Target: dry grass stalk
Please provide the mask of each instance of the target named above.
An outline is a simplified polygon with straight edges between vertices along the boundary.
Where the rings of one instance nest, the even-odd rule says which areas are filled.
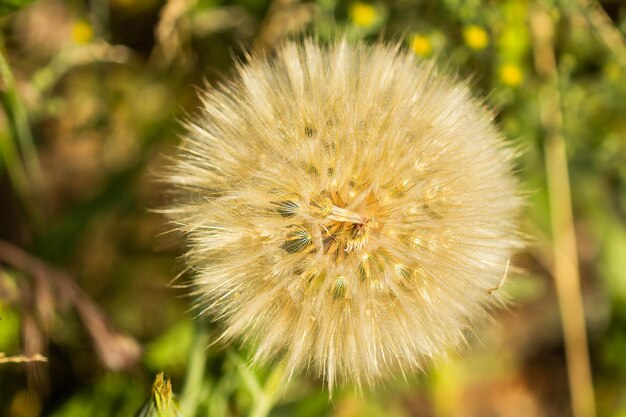
[[[190,10],[197,4],[197,0],[168,0],[162,8],[160,18],[157,26],[155,30],[155,35],[156,45],[152,55],[151,60],[160,65],[166,66],[171,64],[176,59],[184,59],[188,55],[184,53],[188,45],[190,35],[188,17]]]
[[[40,354],[36,354],[28,356],[22,355],[8,356],[4,353],[0,351],[0,364],[11,363],[19,363],[42,362],[47,362],[48,360],[46,357]]]
[[[557,66],[554,48],[554,23],[546,10],[538,5],[531,9],[530,21],[534,45],[533,51],[537,73],[544,79],[540,94],[540,104],[541,120],[545,131],[544,142],[546,171],[548,186],[553,241],[554,261],[553,270],[564,334],[570,390],[573,413],[575,417],[595,417],[595,404],[587,340],[584,309],[580,283],[576,239],[573,218],[565,139],[562,134],[562,115]]]
[[[259,30],[253,44],[253,51],[257,53],[268,52],[273,51],[275,47],[281,43],[285,36],[302,31],[306,25],[312,21],[315,15],[316,9],[314,4],[310,3],[301,3],[297,0],[273,0],[266,15],[261,23]]]

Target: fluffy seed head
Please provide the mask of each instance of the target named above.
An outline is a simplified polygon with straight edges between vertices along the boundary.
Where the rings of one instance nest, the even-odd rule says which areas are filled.
[[[181,197],[169,214],[191,243],[186,261],[195,272],[193,284],[205,312],[223,324],[225,340],[235,338],[255,345],[257,361],[281,357],[291,373],[300,369],[311,370],[324,379],[331,390],[338,382],[373,383],[395,372],[422,368],[425,362],[464,342],[463,334],[502,299],[498,292],[489,295],[488,289],[498,286],[512,252],[520,245],[514,223],[521,203],[511,165],[513,153],[492,123],[492,116],[469,92],[467,86],[418,61],[412,54],[381,44],[370,46],[340,41],[324,47],[312,40],[284,44],[273,59],[254,57],[239,67],[236,79],[204,93],[202,112],[189,122],[171,178]]]

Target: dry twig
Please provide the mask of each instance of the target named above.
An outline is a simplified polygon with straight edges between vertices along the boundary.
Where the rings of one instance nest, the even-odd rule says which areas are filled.
[[[0,352],[0,364],[11,363],[19,363],[42,362],[47,362],[48,360],[46,357],[40,354],[36,354],[29,356],[22,355],[10,356],[6,356],[4,353]]]
[[[608,49],[613,53],[623,67],[626,68],[626,42],[623,35],[617,27],[616,28],[611,19],[607,14],[600,3],[595,0],[578,0],[577,2],[581,9],[581,12],[595,30]]]
[[[69,275],[50,266],[8,242],[0,240],[0,262],[23,272],[33,278],[32,296],[24,295],[24,313],[34,325],[29,326],[31,336],[26,335],[24,343],[30,346],[38,338],[32,335],[41,333],[39,329],[42,321],[44,326],[59,305],[70,305],[74,307],[92,340],[98,355],[106,367],[112,370],[121,370],[126,369],[134,365],[141,355],[141,347],[135,339],[116,330],[112,327],[106,315],[75,282]],[[35,343],[38,351],[42,343]],[[26,288],[22,288],[22,292],[28,292]],[[25,354],[35,354],[27,350]],[[38,322],[34,317],[40,318]]]

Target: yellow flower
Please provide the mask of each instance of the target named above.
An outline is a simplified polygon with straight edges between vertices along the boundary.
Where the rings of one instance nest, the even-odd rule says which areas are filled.
[[[518,86],[523,80],[523,73],[521,69],[518,65],[511,63],[505,63],[500,67],[499,72],[499,76],[502,83],[508,86]]]
[[[93,30],[91,25],[87,22],[83,20],[78,20],[80,21],[75,22],[72,28],[72,38],[76,43],[80,44],[84,44],[88,43],[92,40],[93,36]]]
[[[357,2],[351,5],[349,12],[350,17],[352,22],[357,26],[364,28],[368,28],[374,25],[378,19],[378,13],[376,9],[373,5],[365,3]]]
[[[185,259],[194,274],[192,286],[203,311],[222,324],[222,340],[244,340],[254,345],[256,362],[279,357],[286,362],[287,376],[306,369],[325,380],[330,392],[339,383],[373,384],[400,371],[418,370],[431,360],[464,343],[466,333],[504,298],[499,291],[490,293],[501,282],[509,259],[520,243],[515,224],[522,203],[511,165],[515,150],[505,146],[491,114],[471,94],[466,83],[459,82],[415,58],[412,53],[381,44],[349,44],[343,39],[325,47],[310,39],[301,44],[289,42],[279,48],[274,58],[253,56],[231,81],[203,94],[203,111],[188,123],[170,180],[179,192],[179,200],[167,213],[191,245]]]
[[[412,50],[418,55],[423,57],[428,56],[432,53],[432,44],[430,40],[426,36],[420,35],[414,35],[411,39],[410,45]]]
[[[480,50],[485,48],[489,43],[489,36],[485,30],[481,27],[476,25],[471,25],[466,27],[463,31],[464,40],[468,47],[475,50]]]

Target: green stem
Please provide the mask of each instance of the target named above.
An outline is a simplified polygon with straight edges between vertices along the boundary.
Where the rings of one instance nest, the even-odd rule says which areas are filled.
[[[268,417],[274,405],[274,400],[266,396],[262,396],[255,401],[254,405],[249,414],[249,417]]]
[[[242,381],[252,396],[253,400],[253,405],[247,417],[268,417],[277,402],[278,398],[279,389],[284,381],[285,371],[285,364],[283,363],[277,365],[266,379],[263,387],[256,376],[235,352],[229,351],[228,354],[229,359],[235,364],[238,373]]]
[[[194,333],[194,338],[191,346],[186,374],[180,398],[181,417],[194,416],[199,403],[203,400],[202,395],[205,391],[206,384],[205,377],[205,373],[207,358],[208,332],[202,323],[196,321]]]
[[[2,163],[6,164],[6,169],[13,187],[24,208],[33,223],[37,225],[41,224],[41,207],[33,201],[33,196],[40,192],[42,184],[42,176],[32,134],[25,109],[17,91],[11,69],[0,44],[0,104],[5,111],[9,133],[0,132],[0,169]]]
[[[24,156],[26,171],[29,175],[31,181],[36,181],[36,185],[40,185],[41,174],[33,137],[27,117],[26,111],[20,98],[18,93],[10,66],[5,56],[3,51],[0,50],[0,81],[2,85],[1,93],[2,97],[2,105],[5,111],[10,131],[13,138],[19,145]]]

